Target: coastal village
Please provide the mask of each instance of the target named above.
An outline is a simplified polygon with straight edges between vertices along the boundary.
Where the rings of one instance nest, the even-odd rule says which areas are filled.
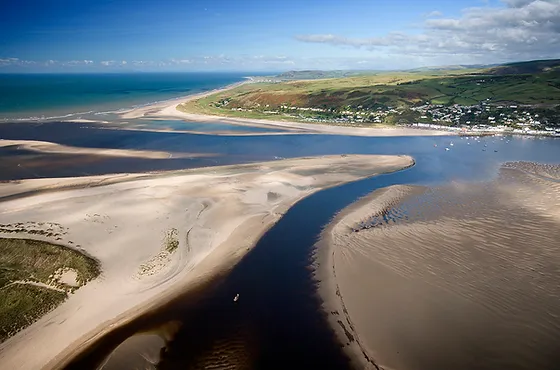
[[[417,107],[409,108],[413,111],[420,114],[418,121],[413,123],[414,126],[458,131],[481,132],[560,136],[559,110],[536,109],[532,107],[513,105],[492,105],[484,102],[478,105],[470,106],[454,105],[450,106],[427,104]]]
[[[543,108],[531,106],[506,105],[494,104],[489,101],[484,101],[479,104],[467,106],[458,104],[446,105],[426,103],[410,107],[378,107],[374,109],[363,106],[336,108],[301,107],[284,104],[274,108],[268,105],[262,106],[258,104],[253,108],[241,107],[228,107],[230,100],[226,98],[215,103],[215,107],[248,112],[258,112],[269,115],[279,115],[306,122],[327,123],[335,123],[339,125],[365,126],[371,124],[394,124],[414,127],[473,133],[518,134],[555,136],[560,138],[560,108]]]

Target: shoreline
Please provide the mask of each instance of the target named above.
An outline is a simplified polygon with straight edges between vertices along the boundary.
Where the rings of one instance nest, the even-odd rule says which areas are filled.
[[[347,230],[352,230],[348,224],[355,220],[348,222],[347,218],[352,218],[357,213],[362,213],[363,208],[370,208],[370,213],[383,212],[391,203],[400,201],[407,195],[398,192],[405,189],[412,193],[414,187],[406,185],[395,185],[378,189],[357,200],[343,209],[333,217],[320,235],[319,240],[314,247],[314,260],[315,276],[317,280],[317,294],[322,303],[322,309],[330,326],[341,344],[343,350],[348,356],[354,369],[392,370],[386,366],[382,366],[377,362],[372,350],[367,347],[360,338],[360,334],[353,323],[346,307],[336,274],[336,265],[334,240],[339,228],[346,226]],[[397,194],[390,193],[397,189]]]
[[[408,156],[341,155],[336,156],[310,157],[269,162],[150,174],[101,176],[82,178],[31,180],[0,184],[5,212],[0,215],[3,224],[24,221],[38,224],[44,220],[61,223],[68,232],[61,244],[71,244],[89,253],[101,262],[102,277],[87,284],[56,309],[0,345],[0,364],[13,369],[59,368],[70,361],[88,345],[108,332],[125,324],[205,282],[216,274],[225,273],[251,249],[265,232],[295,203],[316,191],[409,166],[414,161]],[[179,248],[171,253],[165,253],[161,245],[162,233],[177,229]],[[25,349],[30,346],[38,348],[31,357]],[[39,344],[47,340],[52,344],[47,348]]]
[[[129,109],[116,112],[118,114],[124,119],[132,119],[141,118],[163,109],[196,99],[199,99],[214,94],[227,91],[243,85],[253,83],[249,78],[245,78],[245,80],[207,91],[188,95],[166,100],[153,103],[149,103],[138,107],[134,107]]]
[[[456,135],[456,133],[437,130],[398,127],[394,128],[380,128],[352,127],[336,125],[315,124],[261,119],[254,119],[207,115],[183,112],[177,109],[178,105],[214,94],[227,91],[242,85],[253,83],[251,80],[247,80],[215,90],[199,94],[195,94],[165,102],[158,103],[147,106],[134,109],[121,114],[121,119],[134,119],[146,117],[153,118],[177,118],[194,122],[218,122],[244,126],[266,128],[278,128],[286,130],[288,135],[291,132],[310,134],[326,134],[356,136],[387,137],[398,136],[443,136]],[[276,133],[260,133],[260,135],[278,134]]]

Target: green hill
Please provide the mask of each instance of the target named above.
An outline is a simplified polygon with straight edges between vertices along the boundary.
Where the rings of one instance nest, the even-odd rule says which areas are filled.
[[[488,69],[489,74],[501,75],[522,74],[536,74],[560,70],[560,59],[553,60],[542,60],[522,62],[513,63],[505,64]]]
[[[548,109],[560,105],[560,60],[549,60],[514,63],[486,68],[471,68],[420,70],[397,72],[349,72],[339,71],[329,72],[313,71],[289,72],[285,77],[310,78],[305,80],[284,81],[279,83],[264,83],[248,84],[214,95],[187,103],[180,108],[186,111],[216,115],[256,118],[268,118],[292,120],[296,118],[312,117],[319,120],[340,116],[340,112],[351,110],[374,111],[397,109],[403,110],[427,104],[449,106],[453,105],[470,106],[485,104],[497,106],[502,105],[514,105],[529,106]],[[298,114],[289,114],[295,110]]]

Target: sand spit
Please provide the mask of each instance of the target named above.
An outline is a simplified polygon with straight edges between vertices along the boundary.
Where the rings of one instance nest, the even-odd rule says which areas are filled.
[[[0,345],[0,368],[19,369],[58,368],[72,358],[83,346],[114,328],[164,304],[215,274],[231,268],[286,211],[295,202],[321,189],[385,172],[395,171],[413,164],[412,158],[407,156],[389,156],[343,155],[282,160],[263,163],[204,168],[166,173],[99,176],[87,178],[45,179],[0,183],[0,224],[31,222],[38,227],[48,221],[62,226],[66,232],[58,242],[82,250],[101,261],[102,275],[76,292],[67,301],[32,325]]]
[[[178,105],[216,93],[226,91],[248,82],[243,82],[217,90],[205,93],[192,95],[174,100],[133,109],[121,115],[122,118],[129,119],[146,117],[157,118],[173,118],[199,122],[215,122],[231,124],[243,126],[267,128],[277,128],[285,130],[289,133],[292,132],[314,134],[327,134],[357,136],[382,137],[397,136],[444,136],[455,135],[455,133],[446,131],[408,128],[366,128],[341,126],[321,124],[313,124],[293,122],[278,121],[265,119],[251,119],[226,117],[188,113],[177,110]],[[272,133],[259,133],[259,135],[278,135],[278,133],[270,132]],[[245,135],[254,135],[254,133],[248,133]]]
[[[23,140],[10,140],[0,139],[0,147],[16,146],[20,149],[42,153],[65,154],[83,154],[118,157],[128,157],[152,159],[186,158],[209,157],[215,155],[210,153],[176,153],[156,151],[121,149],[92,148],[68,146],[50,142],[43,141]]]
[[[411,369],[557,369],[559,361],[560,321],[560,199],[559,167],[526,163],[510,163],[503,166],[497,179],[490,183],[454,184],[438,188],[395,186],[377,191],[342,211],[325,230],[317,247],[317,273],[320,293],[331,324],[358,368]]]
[[[177,98],[177,99],[168,100],[131,109],[121,114],[121,117],[125,119],[133,119],[152,116],[154,114],[156,114],[163,109],[170,107],[170,106],[175,107],[179,104],[196,99],[199,99],[214,94],[226,91],[251,82],[246,80],[241,82],[232,84],[219,89],[215,89],[205,92],[199,93]]]

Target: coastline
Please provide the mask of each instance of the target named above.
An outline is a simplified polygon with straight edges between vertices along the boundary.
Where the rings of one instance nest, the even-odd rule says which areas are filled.
[[[191,95],[132,109],[125,112],[121,117],[127,119],[146,117],[158,119],[172,118],[195,122],[225,123],[242,126],[269,128],[277,128],[287,130],[283,134],[297,133],[314,134],[330,134],[337,135],[381,137],[408,136],[450,136],[461,135],[465,136],[510,135],[541,137],[560,137],[560,134],[486,130],[472,130],[464,131],[458,127],[448,127],[435,124],[422,124],[416,123],[401,127],[388,128],[370,127],[355,127],[332,124],[310,123],[263,119],[244,118],[212,115],[185,112],[178,109],[178,105],[194,100],[218,93],[224,92],[245,84],[256,83],[247,76],[247,80],[203,93]],[[251,136],[256,134],[248,133],[238,133],[234,136]],[[260,135],[274,135],[278,133],[260,133]],[[218,133],[215,135],[228,135],[228,133]],[[194,133],[190,131],[179,131],[175,132]],[[156,129],[146,129],[150,131],[160,131]]]
[[[69,232],[61,244],[72,245],[91,254],[101,262],[102,277],[87,284],[56,309],[0,345],[0,364],[12,369],[61,368],[91,342],[115,328],[160,306],[217,274],[226,272],[250,250],[264,233],[296,202],[319,190],[406,167],[413,163],[412,158],[405,156],[384,156],[351,155],[302,158],[252,164],[236,165],[152,174],[97,176],[93,178],[81,178],[30,180],[0,184],[5,212],[0,214],[3,224],[24,221],[38,224],[43,220],[60,223]],[[173,252],[167,254],[162,247],[162,235],[173,229],[177,230],[179,247]],[[36,349],[32,356],[26,350],[30,345]],[[52,343],[48,348],[39,345],[45,341]]]
[[[243,126],[267,128],[276,128],[287,130],[286,134],[292,132],[310,134],[324,134],[358,136],[382,137],[403,136],[443,136],[456,135],[456,133],[438,130],[406,128],[368,128],[318,124],[279,121],[262,119],[250,119],[208,115],[196,114],[183,112],[177,109],[178,105],[217,93],[224,92],[245,84],[253,83],[250,79],[219,89],[203,93],[191,95],[165,102],[158,103],[138,108],[133,109],[121,114],[121,118],[126,119],[133,119],[145,117],[165,119],[163,118],[169,118],[182,119],[187,121],[225,123]],[[270,135],[279,133],[259,133],[259,135]]]
[[[225,87],[210,90],[205,92],[197,93],[158,102],[148,104],[126,110],[120,112],[120,116],[124,119],[134,119],[149,116],[155,112],[157,112],[170,106],[176,106],[182,103],[201,98],[214,94],[230,90],[237,87],[247,84],[252,83],[252,80],[246,77],[245,80],[224,86]]]

